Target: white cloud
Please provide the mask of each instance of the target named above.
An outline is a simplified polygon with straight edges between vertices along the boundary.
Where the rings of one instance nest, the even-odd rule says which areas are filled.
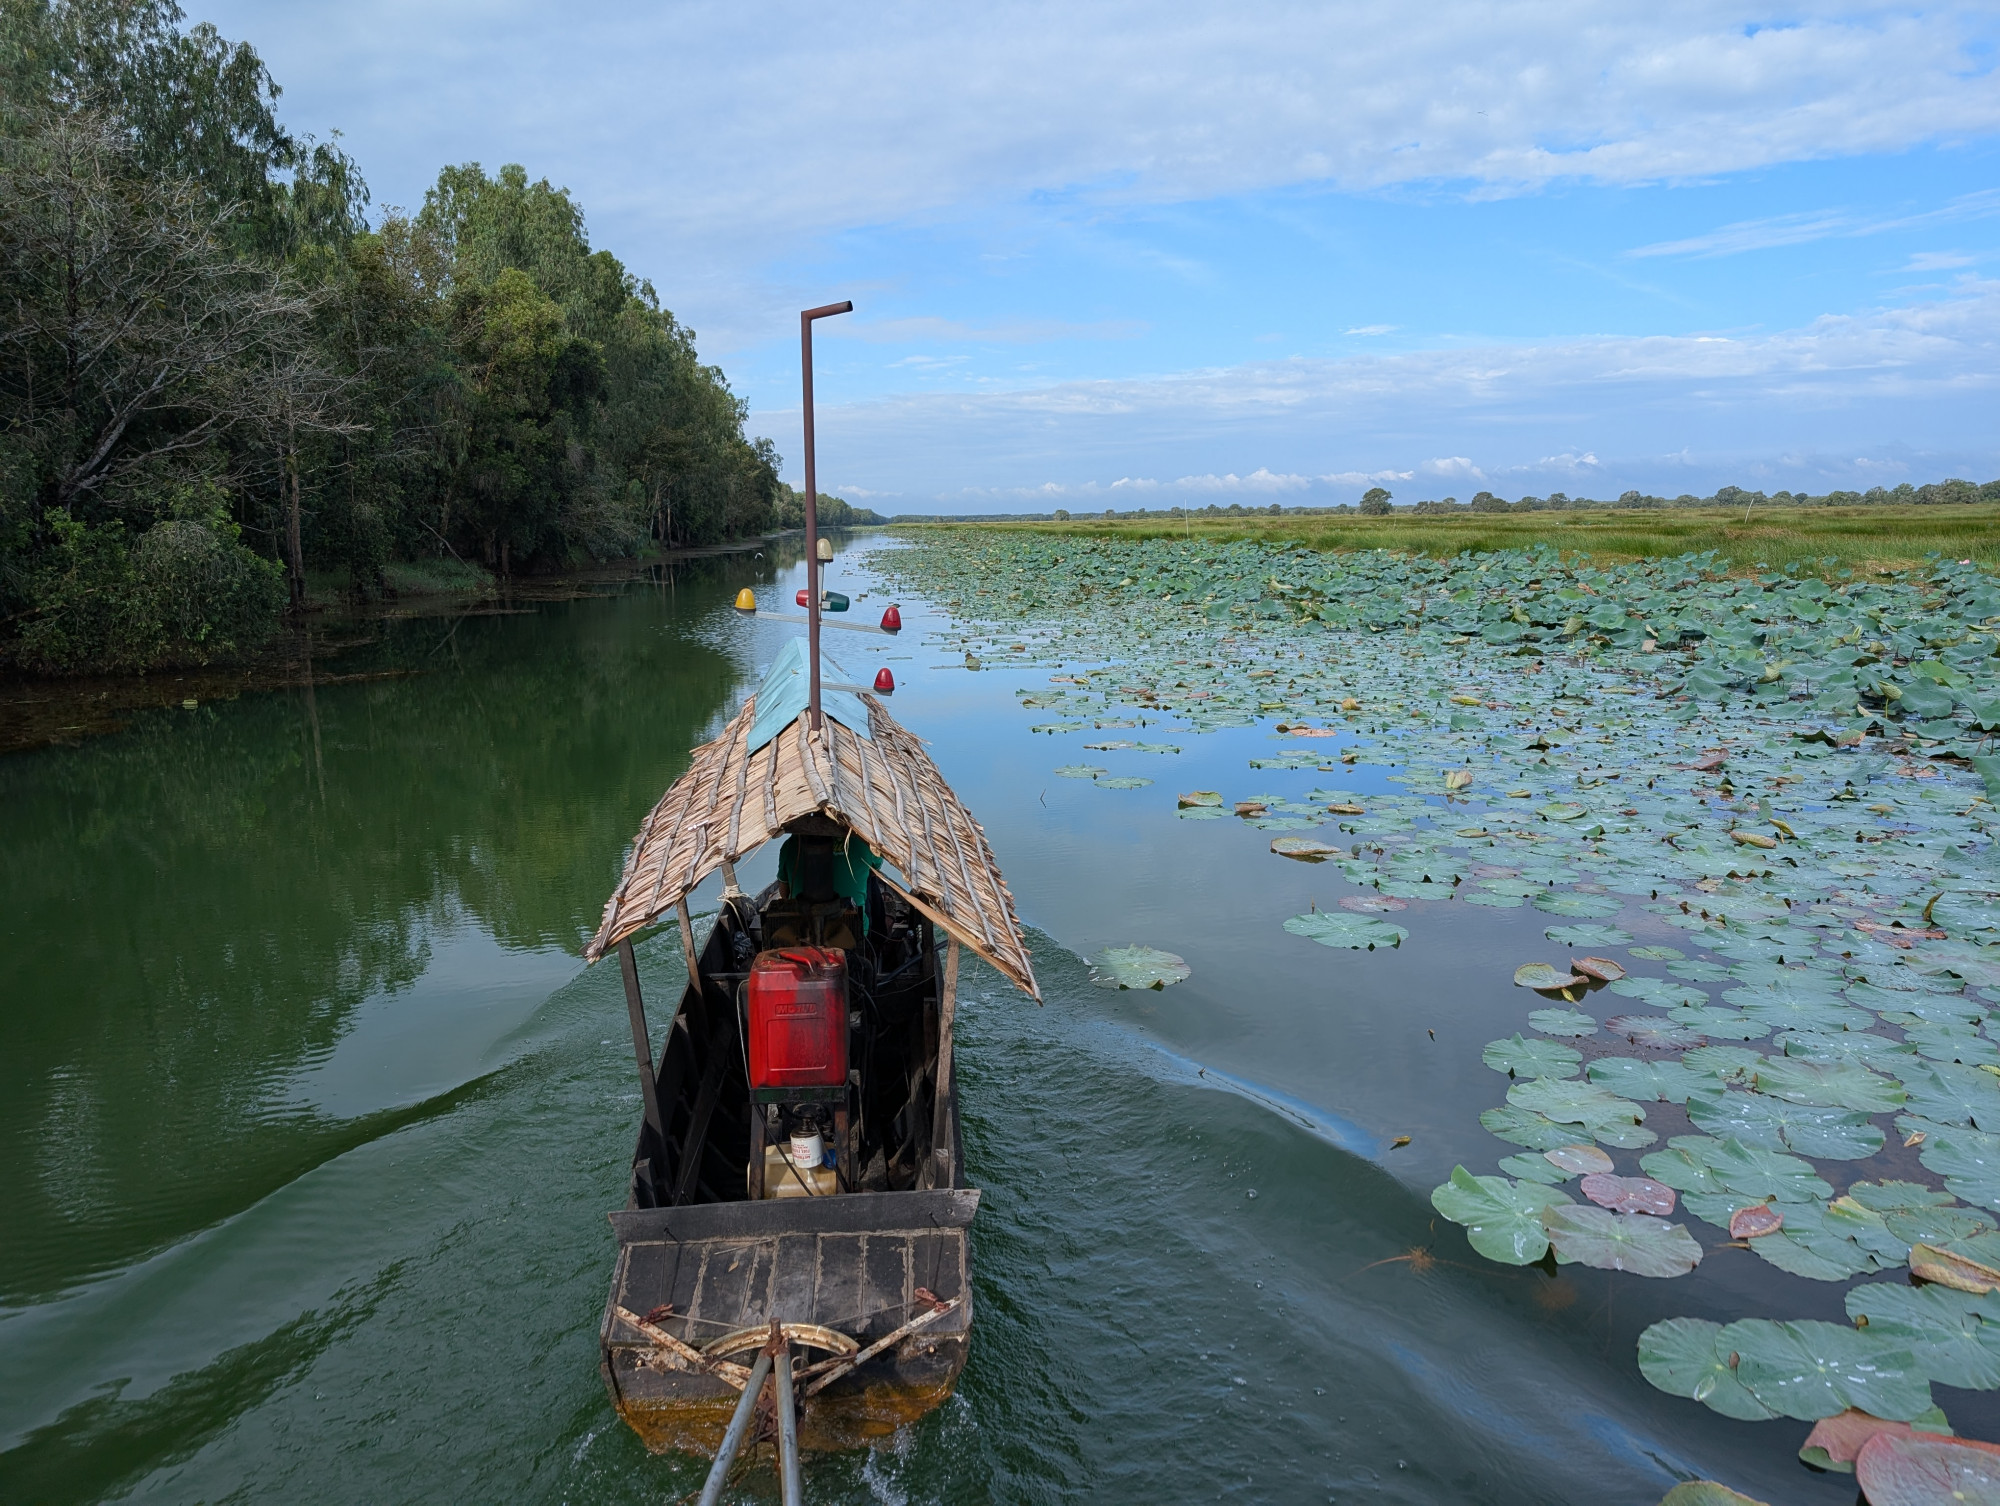
[[[1766,9],[1716,0],[1653,8],[1599,0],[1498,7],[1479,1],[1179,5],[1003,0],[977,7],[784,0],[780,3],[570,6],[517,0],[302,0],[282,8],[247,0],[194,0],[193,15],[256,41],[287,88],[287,117],[306,129],[341,126],[384,200],[412,203],[445,160],[523,161],[574,189],[598,221],[616,222],[621,247],[650,236],[642,267],[680,289],[739,278],[831,232],[1063,197],[1165,203],[1313,182],[1353,188],[1440,181],[1507,193],[1560,179],[1623,183],[1714,174],[1980,136],[2000,129],[1991,16],[1975,8],[1918,14],[1884,5],[1804,3],[1786,26],[1761,26]]]
[[[996,478],[976,496],[1025,496],[1007,477],[1027,472],[1065,496],[1190,497],[1210,491],[1311,498],[1382,481],[1497,484],[1501,478],[1538,490],[1586,480],[1593,488],[1698,489],[1702,476],[1723,467],[1719,484],[1768,465],[1777,477],[1793,455],[1922,451],[1948,469],[2000,469],[1989,413],[2000,384],[2000,281],[1964,277],[1948,296],[1752,336],[1616,336],[1333,359],[1286,358],[1127,380],[1075,381],[1003,391],[916,394],[820,409],[820,452],[839,451],[842,470],[912,498],[970,498],[967,476]],[[1200,467],[1203,457],[1232,453],[1257,459],[1228,471]],[[758,414],[765,432],[790,432],[796,415]],[[1813,476],[1856,475],[1853,464],[1814,461]],[[1177,460],[1195,460],[1174,482],[1149,480]]]
[[[2000,214],[2000,190],[1987,190],[1959,197],[1935,210],[1899,216],[1857,217],[1844,211],[1824,210],[1735,223],[1698,236],[1637,247],[1624,254],[1634,258],[1670,256],[1717,257],[1812,242],[1829,238],[1858,238],[1888,232],[1989,218]]]
[[[1393,332],[1398,326],[1387,324],[1374,324],[1347,329],[1346,335],[1361,336],[1378,336]]]

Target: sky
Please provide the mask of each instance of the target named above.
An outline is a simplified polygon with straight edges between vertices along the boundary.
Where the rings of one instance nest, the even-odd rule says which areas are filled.
[[[1401,503],[1446,496],[1705,494],[1722,485],[1810,492],[2000,474],[2000,7],[1547,3],[1065,4],[538,3],[534,0],[194,0],[188,13],[257,48],[284,90],[279,113],[295,131],[341,134],[382,208],[415,208],[443,164],[515,162],[575,194],[590,229],[688,325],[800,480],[798,309],[851,298],[856,312],[815,326],[820,488],[890,513],[1341,503],[1381,484]]]

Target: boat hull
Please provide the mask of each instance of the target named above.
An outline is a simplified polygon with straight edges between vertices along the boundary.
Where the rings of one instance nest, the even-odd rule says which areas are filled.
[[[643,1315],[671,1306],[656,1325],[696,1350],[726,1334],[779,1321],[834,1328],[866,1348],[931,1310],[917,1290],[958,1306],[906,1336],[806,1401],[800,1423],[801,1446],[813,1450],[839,1450],[877,1443],[948,1399],[967,1358],[972,1320],[968,1231],[980,1197],[976,1189],[944,1189],[622,1210],[609,1215],[620,1246],[601,1331],[602,1373],[615,1408],[651,1451],[714,1454],[740,1394],[724,1380],[696,1369],[633,1327],[619,1312]]]

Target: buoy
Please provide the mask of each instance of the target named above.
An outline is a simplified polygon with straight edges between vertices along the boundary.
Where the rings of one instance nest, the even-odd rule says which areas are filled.
[[[900,631],[902,624],[898,607],[892,603],[884,612],[881,622],[881,628],[886,632],[894,633]]]
[[[878,693],[887,694],[893,694],[895,689],[895,682],[892,673],[886,666],[878,671],[874,681],[874,688]]]
[[[831,540],[824,536],[820,536],[817,541],[817,558],[820,563],[832,563],[835,557],[834,550]]]
[[[827,591],[822,593],[822,610],[833,612],[843,612],[848,610],[850,605],[848,597],[841,593]]]
[[[753,612],[757,609],[756,599],[753,591],[746,587],[739,591],[735,600],[735,608],[740,611]]]
[[[795,599],[797,605],[801,608],[805,608],[809,607],[809,597],[808,592],[805,588],[801,588],[796,593]]]

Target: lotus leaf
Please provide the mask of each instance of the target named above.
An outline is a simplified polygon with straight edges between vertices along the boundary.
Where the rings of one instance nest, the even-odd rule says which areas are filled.
[[[1760,1401],[1739,1382],[1729,1351],[1719,1348],[1720,1325],[1700,1319],[1677,1317],[1654,1323],[1641,1334],[1638,1343],[1638,1361],[1642,1373],[1651,1384],[1669,1394],[1699,1401],[1725,1416],[1744,1421],[1764,1421],[1779,1415]]]
[[[1291,836],[1274,838],[1269,849],[1276,854],[1307,862],[1320,862],[1343,851],[1339,846],[1317,839]]]
[[[1317,911],[1289,918],[1283,925],[1287,931],[1329,947],[1362,950],[1398,947],[1409,934],[1407,930],[1388,922],[1350,914]]]
[[[1943,1124],[1970,1125],[1986,1131],[2000,1130],[2000,1079],[1982,1071],[1947,1062],[1932,1062],[1904,1069],[1904,1081],[1909,1109],[1914,1113]]]
[[[1550,926],[1543,932],[1546,938],[1559,944],[1574,948],[1623,946],[1634,938],[1629,933],[1617,928],[1594,923],[1581,923],[1572,925]]]
[[[1608,896],[1588,893],[1543,891],[1534,897],[1533,903],[1536,908],[1548,913],[1574,918],[1603,919],[1618,915],[1623,907],[1619,901]]]
[[[1686,955],[1674,947],[1660,945],[1630,946],[1630,954],[1645,960],[1672,961],[1680,960]]]
[[[1644,1121],[1645,1112],[1640,1106],[1587,1082],[1542,1078],[1516,1084],[1507,1090],[1509,1104],[1532,1110],[1558,1122],[1581,1124],[1594,1131],[1600,1126],[1611,1124],[1635,1124]]]
[[[1856,1477],[1871,1506],[1929,1506],[1950,1501],[1955,1506],[2000,1506],[2000,1451],[1961,1440],[1913,1435],[1881,1435],[1867,1441],[1855,1458]]]
[[[1746,1083],[1754,1072],[1766,1059],[1762,1054],[1746,1047],[1730,1046],[1704,1046],[1684,1053],[1681,1062],[1691,1070],[1735,1084]]]
[[[1520,1078],[1551,1077],[1565,1078],[1577,1076],[1582,1055],[1574,1049],[1551,1040],[1529,1039],[1517,1033],[1511,1037],[1491,1042],[1485,1047],[1482,1058],[1487,1067]]]
[[[1897,1083],[1853,1062],[1818,1063],[1787,1057],[1768,1058],[1755,1070],[1755,1090],[1802,1104],[1837,1107],[1869,1114],[1889,1112],[1902,1107],[1906,1095]]]
[[[1672,1023],[1714,1039],[1731,1040],[1754,1040],[1763,1038],[1771,1033],[1772,1027],[1768,1022],[1749,1017],[1737,1011],[1711,1007],[1683,1007],[1672,1008],[1667,1017]]]
[[[1146,787],[1154,782],[1148,778],[1129,776],[1120,776],[1116,777],[1098,777],[1095,781],[1096,787],[1110,789],[1134,789]]]
[[[1775,1200],[1782,1204],[1823,1202],[1834,1195],[1831,1186],[1817,1176],[1807,1161],[1758,1146],[1700,1136],[1671,1138],[1668,1150],[1644,1157],[1640,1163],[1647,1174],[1683,1192],[1730,1192],[1751,1201]]]
[[[1675,1486],[1660,1501],[1659,1506],[1768,1506],[1764,1503],[1711,1480],[1683,1481]]]
[[[1516,968],[1513,977],[1514,985],[1545,992],[1564,990],[1583,986],[1588,980],[1545,963],[1528,963]]]
[[[1523,1152],[1502,1158],[1498,1164],[1502,1172],[1513,1178],[1554,1186],[1566,1180],[1567,1175],[1540,1155]]]
[[[1531,1150],[1548,1151],[1569,1144],[1575,1137],[1575,1126],[1558,1123],[1537,1112],[1509,1104],[1486,1110],[1480,1116],[1481,1125],[1495,1136]]]
[[[1084,764],[1071,764],[1056,768],[1054,772],[1060,777],[1084,779],[1094,779],[1108,772],[1105,768]]]
[[[1606,1022],[1606,1028],[1614,1034],[1622,1035],[1635,1045],[1656,1049],[1684,1049],[1701,1045],[1705,1037],[1671,1021],[1647,1016],[1619,1016]]]
[[[1793,1104],[1751,1093],[1719,1091],[1696,1092],[1686,1101],[1689,1118],[1699,1128],[1719,1136],[1733,1136],[1742,1143],[1772,1149],[1789,1149],[1804,1155],[1830,1159],[1861,1159],[1882,1149],[1884,1133],[1864,1115],[1838,1109]]]
[[[1635,1101],[1662,1101],[1685,1103],[1691,1093],[1713,1088],[1715,1079],[1674,1061],[1648,1061],[1619,1057],[1604,1057],[1591,1062],[1587,1070],[1589,1081]]]
[[[1780,1415],[1813,1421],[1855,1408],[1879,1417],[1908,1421],[1931,1407],[1930,1388],[1909,1348],[1844,1325],[1811,1320],[1784,1322],[1748,1318],[1725,1326],[1716,1337],[1717,1348],[1738,1355],[1738,1380],[1761,1402]]]
[[[1548,1035],[1575,1038],[1597,1033],[1597,1024],[1593,1017],[1573,1010],[1561,1009],[1543,1009],[1530,1012],[1528,1019],[1531,1028]]]
[[[1917,1289],[1883,1283],[1869,1283],[1848,1291],[1845,1308],[1851,1319],[1865,1320],[1868,1332],[1900,1342],[1914,1353],[1918,1366],[1932,1381],[1968,1389],[2000,1389],[2000,1293],[1971,1294],[1936,1285]]]
[[[1541,1221],[1545,1208],[1569,1205],[1570,1199],[1558,1189],[1544,1185],[1513,1183],[1503,1178],[1475,1176],[1458,1165],[1447,1182],[1434,1190],[1430,1198],[1439,1214],[1465,1227],[1473,1248],[1489,1258],[1505,1264],[1524,1265],[1541,1258],[1550,1246]]]
[[[1687,1274],[1701,1261],[1702,1249],[1682,1225],[1638,1213],[1616,1213],[1604,1208],[1565,1204],[1545,1209],[1542,1216],[1549,1242],[1559,1261],[1659,1278],[1669,1278]]]
[[[1093,983],[1102,988],[1159,990],[1190,977],[1191,969],[1180,956],[1148,947],[1133,945],[1100,951],[1093,959]]]
[[[1880,1183],[1856,1182],[1850,1186],[1845,1195],[1868,1209],[1884,1214],[1888,1213],[1950,1206],[1954,1200],[1950,1194],[1916,1183],[1901,1181],[1888,1181]]]
[[[1615,1167],[1611,1157],[1594,1145],[1572,1144],[1546,1150],[1542,1157],[1553,1166],[1571,1175],[1609,1173]]]
[[[1600,1173],[1585,1176],[1579,1187],[1591,1202],[1613,1211],[1663,1216],[1671,1214],[1676,1204],[1676,1195],[1673,1190],[1649,1178],[1620,1176]]]

